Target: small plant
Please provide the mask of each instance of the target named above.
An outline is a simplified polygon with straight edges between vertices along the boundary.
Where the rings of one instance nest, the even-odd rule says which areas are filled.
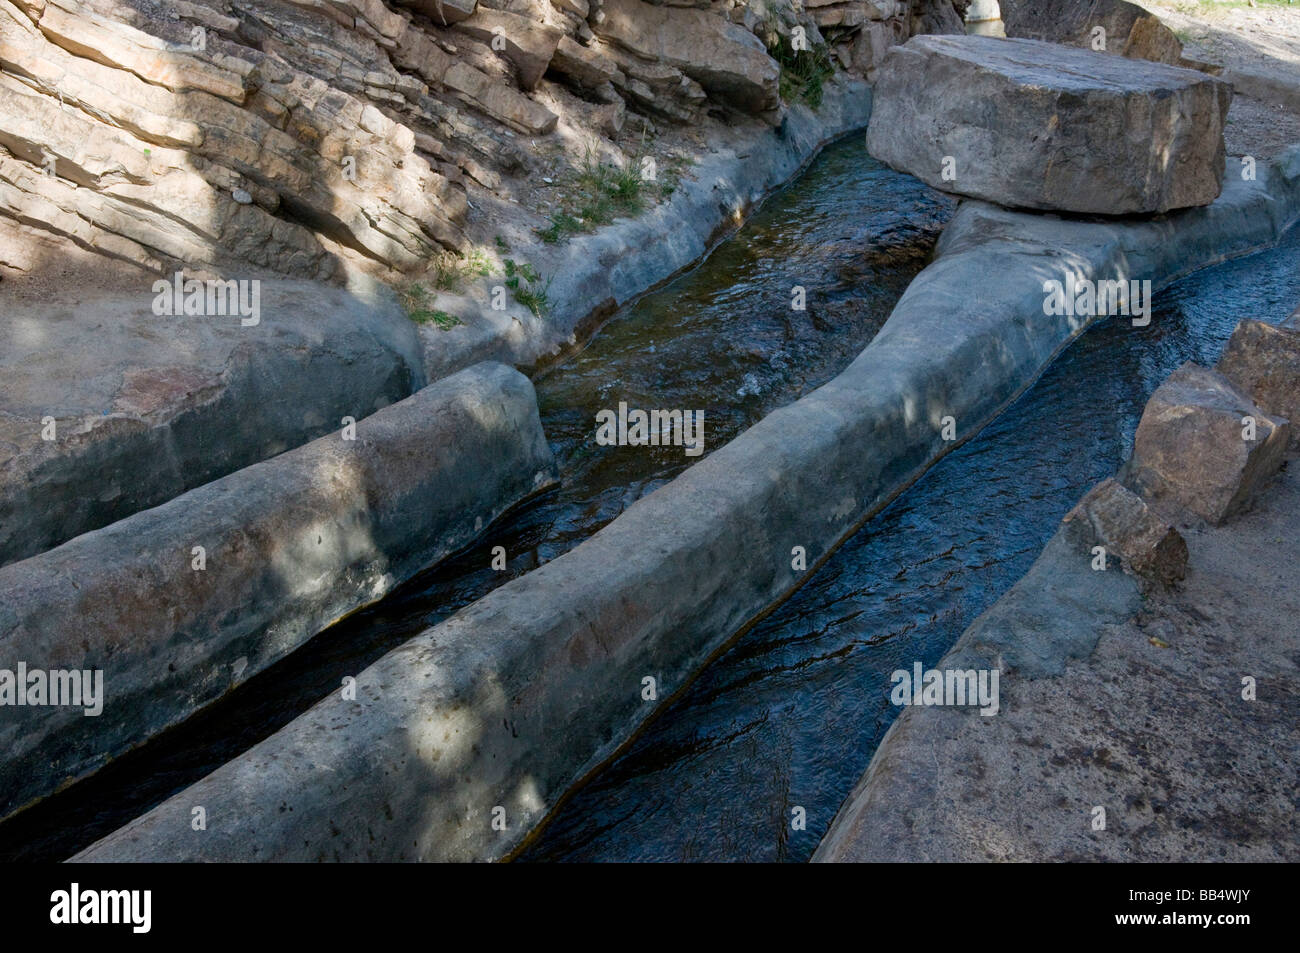
[[[508,254],[511,249],[509,243],[500,235],[495,235],[494,242],[498,251],[503,254]]]
[[[433,295],[420,283],[412,283],[399,293],[399,299],[411,320],[420,324],[432,324],[442,329],[449,329],[462,323],[458,318],[444,311],[431,309]]]
[[[767,46],[769,55],[777,62],[780,70],[779,81],[779,92],[782,100],[789,102],[799,99],[815,110],[822,104],[824,81],[834,74],[835,69],[830,57],[829,48],[823,43],[806,49],[794,50],[789,38],[781,36],[773,19],[767,26]]]
[[[488,276],[491,271],[490,263],[485,254],[479,249],[472,249],[464,255],[459,255],[446,249],[438,253],[433,262],[434,286],[439,290],[458,292],[466,278],[476,276]]]
[[[503,261],[506,276],[505,284],[518,302],[526,307],[535,315],[540,317],[549,310],[550,304],[548,294],[552,279],[548,278],[543,285],[541,276],[529,262],[518,263],[508,258]]]
[[[621,165],[599,161],[593,149],[588,148],[581,162],[561,188],[560,209],[551,215],[548,226],[536,232],[544,242],[554,244],[572,235],[592,231],[619,218],[638,214],[654,202],[671,194],[679,181],[682,164],[681,159],[675,159],[661,182],[642,176],[643,156],[640,152]]]

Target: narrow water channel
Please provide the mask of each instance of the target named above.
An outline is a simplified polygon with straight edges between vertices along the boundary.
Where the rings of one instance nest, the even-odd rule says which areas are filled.
[[[543,425],[561,466],[561,488],[515,512],[467,552],[412,581],[376,606],[348,618],[186,723],[0,827],[0,858],[60,860],[109,833],[265,738],[386,652],[502,584],[567,551],[695,461],[679,447],[597,447],[594,415],[623,401],[633,408],[703,410],[706,453],[725,444],[768,413],[797,399],[841,371],[872,338],[926,258],[955,204],[910,177],[895,173],[867,157],[860,134],[829,147],[791,186],[769,199],[737,235],[722,244],[696,269],[613,317],[583,351],[536,380]],[[492,572],[488,555],[496,544],[507,547],[508,571]],[[791,308],[795,286],[804,288],[805,310]]]
[[[1136,330],[1121,320],[1100,326],[1078,339],[1028,392],[976,438],[945,458],[839,550],[807,585],[720,658],[616,760],[573,796],[520,859],[588,861],[807,861],[898,710],[888,702],[889,675],[895,669],[936,663],[970,623],[1028,570],[1064,515],[1092,484],[1114,472],[1131,451],[1133,434],[1148,396],[1182,362],[1215,363],[1236,323],[1245,317],[1278,322],[1300,303],[1300,227],[1272,250],[1199,272],[1157,296],[1151,326]],[[807,830],[791,831],[791,808],[807,810]]]

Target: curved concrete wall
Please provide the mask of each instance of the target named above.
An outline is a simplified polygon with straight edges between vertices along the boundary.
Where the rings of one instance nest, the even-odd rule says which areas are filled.
[[[344,615],[379,598],[420,570],[464,547],[506,509],[554,481],[551,452],[542,432],[532,385],[521,373],[499,364],[484,364],[461,372],[357,422],[354,440],[339,431],[23,561],[0,568],[0,669],[103,671],[103,713],[87,716],[81,707],[5,703],[0,720],[0,817],[52,792],[186,717],[288,653]],[[203,546],[203,569],[196,568],[195,546]]]
[[[1294,150],[1254,182],[1233,181],[1215,205],[1137,224],[1079,222],[1005,211],[975,203],[964,205],[941,240],[940,257],[913,282],[875,341],[835,380],[770,416],[634,506],[576,549],[497,590],[378,661],[359,676],[355,702],[334,694],[248,752],[80,854],[77,860],[470,860],[508,857],[570,787],[609,756],[741,629],[794,590],[846,537],[946,452],[970,437],[1034,380],[1055,355],[1093,319],[1044,315],[1044,281],[1075,277],[1151,279],[1157,287],[1197,267],[1274,242],[1300,209],[1300,150]],[[808,570],[791,570],[794,546],[807,548]],[[191,808],[206,808],[207,830],[191,830]],[[956,441],[941,436],[945,416],[956,418]],[[656,679],[657,701],[642,697],[647,676]]]
[[[632,219],[622,219],[591,234],[576,236],[560,245],[539,244],[531,234],[510,235],[515,257],[531,262],[544,276],[552,276],[549,313],[540,318],[514,301],[505,312],[490,309],[486,289],[502,279],[487,279],[480,295],[449,298],[445,308],[467,320],[451,330],[421,328],[427,374],[431,381],[479,360],[498,360],[520,367],[538,366],[553,361],[584,338],[602,318],[700,261],[721,234],[738,226],[754,205],[792,179],[828,143],[856,129],[865,129],[871,115],[871,89],[865,82],[840,75],[826,85],[822,105],[815,111],[801,105],[791,105],[780,129],[738,130],[730,148],[706,155],[688,169],[670,198]]]

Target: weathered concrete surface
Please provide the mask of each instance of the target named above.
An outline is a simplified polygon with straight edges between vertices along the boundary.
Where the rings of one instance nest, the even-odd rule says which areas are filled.
[[[955,416],[959,442],[971,436],[1029,384],[1090,318],[1044,314],[1044,282],[1064,275],[1148,277],[1158,286],[1195,267],[1275,241],[1300,208],[1300,149],[1252,183],[1234,183],[1216,205],[1137,225],[1067,222],[976,205],[963,206],[940,241],[940,257],[915,280],[880,333],[844,373],[789,407],[781,409],[636,504],[581,546],[491,593],[361,672],[356,702],[333,695],[251,750],[77,856],[81,860],[463,860],[507,857],[568,789],[643,725],[657,705],[642,699],[643,678],[654,677],[660,702],[678,689],[747,622],[791,592],[854,530],[955,444],[942,440],[943,417]],[[1117,570],[1087,584],[1112,586],[1136,598],[1136,581]],[[187,818],[197,803],[208,808],[208,830],[194,833]],[[806,547],[808,571],[791,570],[792,547]],[[506,831],[491,826],[495,806],[505,808]]]
[[[426,382],[417,331],[394,301],[307,282],[263,281],[260,287],[260,322],[244,327],[241,317],[158,316],[153,313],[152,279],[144,280],[137,294],[84,298],[73,288],[56,301],[0,301],[0,565],[33,555],[340,427],[344,415],[359,419],[412,393]],[[54,441],[42,440],[43,418],[54,417]]]
[[[104,713],[90,717],[71,707],[5,707],[0,724],[0,818],[83,775],[189,715],[280,658],[347,613],[379,598],[426,566],[466,546],[499,514],[552,481],[552,456],[541,429],[532,385],[522,374],[498,364],[484,364],[462,372],[356,423],[354,441],[339,432],[238,472],[37,556],[0,568],[0,669],[103,670]],[[205,569],[195,570],[195,546],[203,546]]]
[[[490,286],[501,281],[493,278],[465,295],[439,294],[433,305],[458,316],[465,323],[450,330],[421,327],[427,376],[431,381],[481,360],[497,360],[526,368],[546,363],[574,348],[604,317],[699,261],[724,232],[736,227],[759,201],[789,180],[828,143],[867,124],[871,113],[871,88],[865,83],[839,76],[826,85],[822,106],[815,112],[803,105],[791,106],[780,129],[740,130],[728,145],[694,163],[670,198],[634,219],[621,220],[590,235],[578,235],[562,245],[529,244],[528,234],[510,234],[511,244],[544,275],[553,277],[550,312],[542,319],[512,300],[505,312],[490,309]]]
[[[1175,514],[1185,510],[1216,525],[1246,507],[1282,464],[1291,429],[1289,420],[1270,417],[1216,371],[1187,362],[1167,378],[1149,399],[1136,431],[1132,457],[1124,468],[1123,482],[1155,507]],[[1254,434],[1249,434],[1247,420],[1254,420]]]
[[[1220,194],[1224,170],[1223,129],[1231,96],[1231,86],[1197,71],[1025,39],[1005,40],[974,36],[919,36],[890,51],[878,72],[868,143],[871,155],[940,189],[1013,207],[1109,215],[1161,212],[1210,203]]]
[[[1185,585],[1138,599],[1133,581],[1116,570],[1092,572],[1088,552],[1069,547],[1060,531],[1028,574],[966,632],[939,669],[1002,665],[999,714],[990,718],[959,708],[921,707],[905,709],[886,734],[867,772],[842,807],[812,860],[822,862],[895,861],[1295,861],[1300,859],[1300,824],[1295,810],[1300,744],[1293,685],[1300,674],[1300,628],[1279,623],[1300,611],[1300,472],[1293,464],[1256,510],[1225,527],[1186,530],[1191,562]],[[1256,700],[1243,699],[1243,677],[1255,679]],[[1105,830],[1093,830],[1096,807],[1105,809]]]

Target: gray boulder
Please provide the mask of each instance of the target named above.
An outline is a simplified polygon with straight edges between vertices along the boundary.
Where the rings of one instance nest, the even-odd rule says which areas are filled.
[[[1223,130],[1232,91],[1226,83],[1196,71],[1031,40],[962,36],[919,36],[889,52],[877,77],[867,146],[873,156],[940,189],[1013,207],[1107,215],[1150,213],[1210,204],[1221,193],[1225,156]]]
[[[1184,509],[1216,526],[1244,508],[1258,489],[1281,468],[1291,426],[1287,420],[1271,417],[1238,391],[1220,373],[1188,362],[1176,370],[1154,393],[1147,404],[1136,432],[1133,454],[1126,467],[1123,482],[1160,510]],[[1248,420],[1253,421],[1254,436],[1248,440]]]

